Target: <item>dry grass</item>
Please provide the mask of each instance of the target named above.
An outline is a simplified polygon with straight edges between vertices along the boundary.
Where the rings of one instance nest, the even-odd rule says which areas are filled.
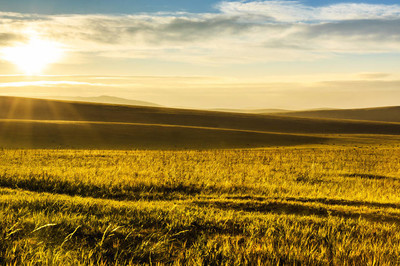
[[[308,264],[313,265],[400,264],[400,148],[384,146],[333,147],[274,148],[254,150],[166,151],[102,151],[80,150],[0,150],[0,262],[4,264],[19,264],[29,262],[33,264],[115,264],[119,265],[163,263],[217,265],[248,264]]]

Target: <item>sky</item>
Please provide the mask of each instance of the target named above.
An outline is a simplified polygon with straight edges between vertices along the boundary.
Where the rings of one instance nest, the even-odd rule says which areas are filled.
[[[245,109],[278,108],[297,110],[319,108],[353,108],[400,105],[400,2],[391,0],[383,1],[364,0],[341,1],[330,0],[278,1],[152,0],[71,0],[67,1],[33,0],[0,1],[0,95],[36,97],[47,96],[83,96],[90,97],[106,95],[153,102],[164,106],[195,108],[236,108]]]

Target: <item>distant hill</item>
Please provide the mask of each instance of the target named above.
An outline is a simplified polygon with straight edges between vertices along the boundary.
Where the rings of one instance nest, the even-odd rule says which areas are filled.
[[[319,111],[336,110],[340,110],[339,109],[331,108],[318,108],[306,110],[299,110],[293,111],[295,110],[277,109],[239,109],[219,108],[215,108],[211,109],[207,109],[210,111],[229,112],[238,113],[259,114],[278,114],[295,113],[300,112]]]
[[[290,117],[273,115],[261,115],[153,107],[118,105],[82,102],[75,102],[11,97],[0,97],[0,147],[22,148],[27,147],[40,148],[59,147],[64,148],[129,149],[142,148],[146,149],[223,148],[239,148],[328,143],[339,134],[347,134],[369,136],[374,135],[400,136],[400,123],[392,123],[323,119]]]
[[[211,111],[227,112],[240,113],[259,114],[268,114],[277,113],[292,112],[292,111],[281,109],[237,109],[219,108],[215,108],[213,109],[208,109]]]
[[[292,112],[288,112],[276,113],[285,116],[315,118],[345,119],[361,120],[372,121],[395,122],[400,122],[400,106],[396,106],[394,107],[387,107],[367,108],[359,109],[321,110],[300,111]]]
[[[125,105],[142,106],[146,106],[161,107],[161,105],[145,101],[141,101],[122,98],[112,96],[102,95],[103,96],[91,97],[78,97],[56,96],[52,96],[40,97],[40,99],[56,100],[73,101],[85,102],[102,103],[110,104]]]

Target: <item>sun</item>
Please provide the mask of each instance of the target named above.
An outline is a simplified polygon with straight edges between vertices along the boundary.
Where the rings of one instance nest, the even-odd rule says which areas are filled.
[[[2,50],[2,58],[12,63],[18,67],[23,72],[28,75],[37,75],[42,73],[42,72],[48,65],[59,61],[63,53],[63,51],[60,44],[52,41],[42,39],[37,36],[31,36],[27,44],[26,43],[11,47],[7,47]]]

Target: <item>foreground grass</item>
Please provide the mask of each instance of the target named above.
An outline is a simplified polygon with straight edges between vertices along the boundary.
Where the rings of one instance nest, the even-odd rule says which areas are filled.
[[[400,258],[400,148],[382,147],[322,147],[318,148],[275,148],[259,150],[163,151],[21,150],[0,150],[0,264],[18,264],[30,262],[34,264],[143,264],[164,263],[187,264],[322,264],[400,264]]]

